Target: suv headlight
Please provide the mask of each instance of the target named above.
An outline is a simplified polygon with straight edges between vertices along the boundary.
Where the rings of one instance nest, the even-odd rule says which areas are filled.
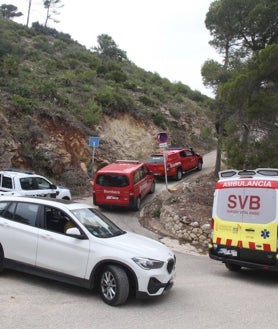
[[[165,262],[161,261],[148,258],[138,257],[133,257],[132,259],[137,265],[146,270],[155,269],[161,268]]]

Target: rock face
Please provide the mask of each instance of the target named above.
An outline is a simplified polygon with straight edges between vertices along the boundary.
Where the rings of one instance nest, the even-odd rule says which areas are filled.
[[[149,155],[158,149],[157,134],[162,130],[152,123],[148,123],[137,119],[126,113],[115,117],[103,115],[99,124],[93,131],[80,122],[59,116],[51,117],[41,110],[31,115],[19,116],[11,108],[7,107],[0,113],[1,117],[0,148],[0,169],[9,168],[16,168],[32,170],[50,178],[56,183],[65,185],[71,189],[74,195],[91,193],[90,181],[94,173],[103,166],[120,159],[125,159],[145,161]],[[205,150],[198,147],[198,140],[201,140],[200,129],[204,123],[204,118],[188,117],[186,122],[176,120],[168,114],[171,125],[176,125],[176,136],[170,136],[169,144],[175,145],[175,138],[182,142],[183,146],[194,146],[200,153]],[[89,136],[100,137],[100,146],[94,149],[89,146]],[[192,144],[192,138],[196,141],[197,146]]]
[[[194,247],[198,253],[207,253],[208,245],[210,238],[210,222],[214,188],[216,179],[210,176],[204,176],[196,182],[192,178],[192,182],[181,183],[175,191],[171,193],[165,192],[157,196],[151,204],[145,207],[140,219],[141,224],[147,228],[161,235],[179,240],[180,244],[188,244]]]
[[[26,118],[24,124],[15,123],[14,120],[7,119],[2,113],[1,117],[0,146],[0,169],[10,168],[29,169],[56,179],[57,183],[65,184],[74,189],[76,189],[76,193],[86,194],[93,173],[101,167],[118,159],[127,159],[144,161],[147,157],[157,146],[155,138],[158,130],[153,126],[147,127],[145,123],[137,121],[129,115],[124,115],[119,118],[112,118],[104,116],[100,125],[97,127],[95,132],[89,132],[81,127],[75,127],[68,125],[66,121],[58,120],[54,120],[48,117],[38,117]],[[93,156],[93,150],[89,145],[89,136],[96,136],[100,137],[100,146],[94,150],[94,159]],[[21,133],[15,133],[13,131],[21,129]]]

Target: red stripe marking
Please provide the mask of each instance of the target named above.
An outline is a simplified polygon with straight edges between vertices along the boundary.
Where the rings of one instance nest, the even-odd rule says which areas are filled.
[[[219,236],[216,240],[217,245],[218,244],[221,244],[221,238]]]
[[[226,242],[227,246],[231,246],[232,243],[232,239],[227,239]]]
[[[243,246],[242,241],[240,239],[237,244],[238,249],[239,248],[242,248]]]
[[[263,247],[264,251],[271,251],[270,244],[263,244]]]
[[[249,248],[252,249],[256,249],[255,244],[254,242],[249,242]]]

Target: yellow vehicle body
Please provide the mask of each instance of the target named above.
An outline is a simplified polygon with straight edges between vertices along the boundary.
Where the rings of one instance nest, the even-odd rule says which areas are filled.
[[[224,262],[230,270],[238,270],[242,267],[253,268],[257,268],[269,270],[278,270],[278,254],[277,250],[278,220],[278,169],[264,168],[260,168],[255,170],[246,170],[242,171],[232,170],[223,171],[218,174],[220,178],[216,185],[214,199],[211,223],[211,240],[209,246],[209,254],[210,258]]]

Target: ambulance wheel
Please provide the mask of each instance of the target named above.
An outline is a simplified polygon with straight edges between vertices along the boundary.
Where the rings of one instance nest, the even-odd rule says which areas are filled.
[[[240,270],[241,268],[241,266],[236,264],[230,263],[225,263],[226,268],[230,271],[236,272]]]

